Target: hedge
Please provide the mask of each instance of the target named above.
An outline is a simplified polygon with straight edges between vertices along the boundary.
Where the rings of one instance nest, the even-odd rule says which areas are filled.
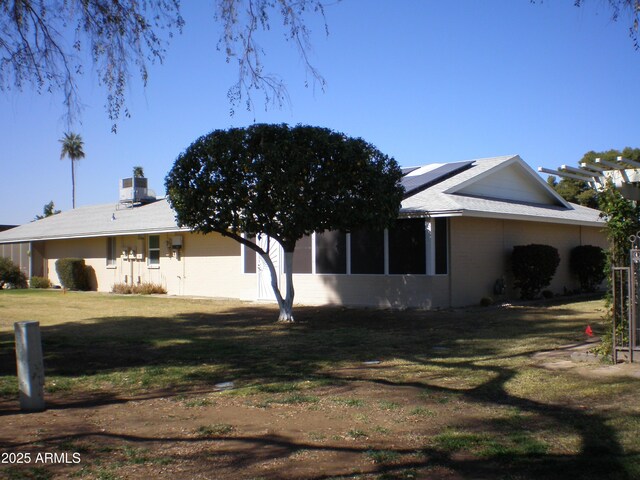
[[[0,289],[2,289],[6,286],[13,288],[27,288],[27,280],[25,275],[18,266],[11,259],[4,257],[0,257]]]
[[[538,296],[541,290],[550,284],[553,277],[560,262],[560,258],[557,249],[549,245],[532,244],[523,246],[514,246],[512,256],[512,270],[515,278],[514,282],[514,286],[520,289],[522,299],[532,299]]]
[[[606,255],[604,251],[601,247],[589,245],[576,246],[571,250],[570,259],[570,269],[574,274],[578,276],[582,290],[588,292],[595,291],[605,278],[606,259]]]
[[[49,279],[45,277],[35,276],[31,277],[31,278],[29,282],[30,288],[35,289],[47,289],[51,287],[51,283]]]
[[[63,288],[70,290],[89,290],[87,271],[84,259],[76,258],[61,258],[56,261],[55,265],[57,273]]]

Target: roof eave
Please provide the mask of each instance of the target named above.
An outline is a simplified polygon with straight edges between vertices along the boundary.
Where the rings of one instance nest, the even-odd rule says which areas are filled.
[[[532,222],[545,223],[564,224],[602,228],[607,224],[602,220],[593,221],[577,219],[553,217],[546,217],[531,215],[509,213],[491,212],[468,210],[463,210],[462,216],[500,219],[507,220],[515,220]]]
[[[180,232],[189,232],[191,229],[184,227],[166,227],[162,228],[114,231],[95,232],[80,234],[57,235],[29,236],[18,238],[0,239],[0,244],[9,244],[33,242],[44,241],[65,240],[91,238],[138,235],[156,234]]]
[[[565,218],[559,217],[530,215],[513,213],[495,212],[465,209],[458,209],[454,210],[440,210],[436,211],[418,210],[408,210],[400,213],[398,218],[415,218],[462,217],[487,218],[507,220],[512,220],[543,223],[565,224],[601,228],[605,226],[604,220],[594,220],[594,221],[572,218]]]
[[[402,212],[397,217],[401,219],[406,218],[430,218],[447,217],[462,216],[464,211],[460,210],[441,210],[432,212],[423,210],[409,210]]]

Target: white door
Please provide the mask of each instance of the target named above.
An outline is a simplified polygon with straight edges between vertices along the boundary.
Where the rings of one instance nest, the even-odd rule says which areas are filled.
[[[257,255],[257,270],[258,292],[258,299],[274,301],[276,300],[271,283],[271,275],[268,267],[260,255]],[[281,285],[280,277],[282,276],[282,265],[281,258],[283,258],[282,249],[278,242],[264,235],[260,235],[257,239],[257,243],[264,251],[268,251],[278,277],[278,285]]]

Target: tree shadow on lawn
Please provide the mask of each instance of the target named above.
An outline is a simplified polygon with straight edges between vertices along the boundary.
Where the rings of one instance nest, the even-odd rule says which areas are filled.
[[[221,313],[186,313],[171,317],[97,317],[81,322],[73,322],[41,327],[46,374],[60,376],[87,376],[138,367],[198,366],[204,364],[221,365],[237,379],[246,381],[288,377],[300,378],[318,371],[319,364],[393,358],[420,361],[451,356],[461,358],[494,357],[500,354],[507,344],[525,338],[561,338],[567,343],[581,331],[576,322],[558,322],[554,317],[571,315],[571,309],[556,309],[552,318],[542,309],[531,308],[515,313],[501,310],[461,312],[389,311],[364,309],[301,307],[296,310],[298,324],[275,324],[275,310],[270,307],[249,307],[232,309]],[[15,375],[14,338],[12,333],[0,334],[0,375]],[[534,346],[522,354],[540,351]]]
[[[420,452],[396,449],[398,455],[413,455],[406,461],[380,465],[375,471],[393,476],[408,468],[446,467],[464,475],[495,478],[497,471],[504,478],[564,478],[568,477],[625,479],[634,477],[629,462],[638,461],[637,452],[625,453],[606,415],[569,405],[553,404],[515,396],[505,387],[518,373],[514,366],[487,365],[486,360],[523,358],[552,344],[562,345],[578,338],[582,323],[577,319],[565,320],[581,313],[567,306],[555,307],[551,316],[546,308],[530,307],[513,310],[474,310],[449,312],[395,311],[337,308],[297,308],[298,323],[293,325],[274,324],[274,308],[248,307],[212,314],[201,313],[183,314],[170,318],[106,317],[80,323],[61,324],[41,328],[47,376],[89,376],[127,369],[187,367],[174,380],[179,387],[157,394],[162,397],[181,388],[205,388],[217,382],[232,379],[240,385],[317,378],[338,382],[364,381],[387,386],[418,389],[454,395],[468,403],[498,407],[513,407],[542,419],[546,426],[579,435],[581,451],[575,455],[563,455],[543,451],[497,450],[483,455],[461,454],[436,444],[427,445]],[[361,362],[372,359],[409,361],[423,368],[448,369],[473,376],[479,374],[480,381],[462,388],[443,386],[424,378],[409,381],[391,378],[381,369],[359,369]],[[283,447],[287,451],[323,449],[341,451],[347,447],[319,445],[268,436],[257,438],[234,437],[215,439]],[[457,425],[474,432],[493,431],[504,434],[506,428],[495,424],[495,419],[479,419],[475,425]],[[189,438],[138,438],[121,436],[123,440],[145,442],[194,441]],[[0,375],[10,375],[13,358],[0,358]],[[105,394],[97,403],[114,403],[122,401],[122,394]],[[0,345],[13,341],[8,334],[0,335]],[[536,425],[526,425],[519,430],[536,433]],[[243,462],[262,461],[247,454]],[[521,348],[511,351],[508,347],[519,344]],[[202,366],[215,365],[213,371]]]
[[[323,452],[341,455],[342,463],[350,456],[355,465],[361,457],[372,457],[377,453],[389,457],[364,470],[358,465],[351,470],[334,470],[328,473],[317,467],[313,475],[305,474],[303,478],[310,480],[356,478],[364,474],[384,475],[378,478],[431,478],[430,472],[440,466],[448,473],[442,478],[449,478],[452,472],[465,478],[554,479],[563,480],[568,478],[624,480],[637,478],[633,468],[627,469],[628,463],[638,459],[638,454],[626,454],[612,445],[606,445],[606,438],[588,443],[598,451],[585,448],[577,455],[507,451],[481,455],[461,454],[446,447],[428,446],[420,449],[395,447],[378,450],[368,446],[337,444],[322,444],[295,440],[276,434],[257,436],[235,436],[217,435],[207,438],[188,436],[144,436],[95,430],[77,434],[47,437],[38,439],[38,447],[63,450],[62,444],[75,449],[74,442],[89,441],[108,453],[107,458],[101,458],[99,449],[92,460],[98,462],[115,461],[114,452],[126,445],[136,445],[148,452],[153,445],[200,445],[188,454],[180,447],[181,453],[175,455],[163,450],[163,459],[171,458],[169,465],[174,462],[198,464],[197,470],[210,470],[209,466],[219,473],[221,468],[249,474],[252,468],[259,468],[262,474],[260,478],[289,478],[292,466],[284,460],[299,452]],[[591,418],[588,431],[581,432],[599,438],[603,433],[597,418]],[[13,451],[33,447],[32,441],[7,445]],[[580,430],[587,424],[579,415],[570,421]],[[275,459],[281,459],[279,467],[266,470],[260,465],[269,464]],[[562,408],[558,408],[549,414],[564,416],[569,412]],[[491,430],[491,421],[477,427]],[[83,454],[84,464],[92,456]],[[104,442],[116,448],[104,448]],[[425,476],[416,474],[421,471]]]

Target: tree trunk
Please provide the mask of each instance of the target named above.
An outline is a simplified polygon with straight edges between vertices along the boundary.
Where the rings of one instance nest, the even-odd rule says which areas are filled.
[[[72,158],[71,160],[71,167],[72,187],[72,208],[75,209],[75,179],[74,162]]]
[[[293,323],[294,319],[292,311],[293,309],[293,305],[294,291],[292,278],[293,262],[293,251],[290,252],[284,251],[285,259],[286,290],[286,295],[282,305],[280,305],[280,313],[278,321],[281,322]]]
[[[277,279],[277,273],[274,265],[269,255],[269,245],[267,245],[266,252],[258,252],[264,261],[268,268],[270,273],[271,282],[271,286],[273,291],[280,310],[278,321],[283,321],[283,313],[286,311],[284,299],[283,299],[278,286]]]
[[[286,288],[286,297],[283,298],[278,285],[278,275],[272,260],[269,255],[269,247],[266,252],[258,252],[266,264],[269,270],[271,278],[271,285],[277,302],[279,307],[279,313],[278,322],[292,323],[295,321],[292,313],[294,292],[292,278],[293,252],[285,252],[285,270],[287,287]]]

